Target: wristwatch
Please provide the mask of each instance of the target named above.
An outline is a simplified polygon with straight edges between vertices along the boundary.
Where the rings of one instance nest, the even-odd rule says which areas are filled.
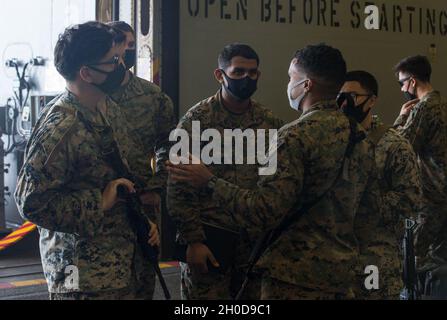
[[[214,189],[215,186],[217,182],[218,178],[219,177],[214,176],[212,177],[208,180],[207,187],[210,189]]]

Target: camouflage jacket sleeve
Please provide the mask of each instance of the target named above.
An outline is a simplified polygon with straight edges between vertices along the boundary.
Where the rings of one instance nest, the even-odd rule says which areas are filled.
[[[248,228],[255,226],[265,230],[275,225],[297,205],[297,201],[302,190],[304,177],[303,150],[303,145],[298,146],[299,140],[292,141],[287,139],[278,143],[277,156],[277,169],[275,174],[261,177],[257,187],[251,190],[243,189],[222,179],[218,179],[214,188],[213,197],[232,212],[234,221],[243,227]]]
[[[437,123],[436,118],[432,116],[430,112],[429,107],[424,100],[416,105],[406,120],[406,116],[400,116],[397,120],[395,124],[395,128],[409,141],[417,155],[421,150],[427,142],[432,136],[435,129],[436,131]]]
[[[101,207],[102,203],[102,189],[70,190],[68,185],[72,177],[76,175],[76,156],[75,152],[76,144],[70,142],[72,132],[79,132],[78,123],[74,115],[70,115],[59,112],[55,112],[40,127],[36,128],[29,142],[23,166],[19,175],[15,196],[19,211],[22,217],[46,229],[64,233],[77,234],[83,237],[92,237],[101,230],[104,213]]]
[[[169,136],[176,126],[176,122],[173,104],[170,98],[165,93],[161,93],[157,103],[159,103],[158,110],[155,120],[155,124],[157,127],[157,136],[154,153],[155,167],[155,174],[151,180],[148,187],[151,190],[155,190],[160,191],[165,189],[166,187],[168,175],[165,167],[165,163],[169,158],[169,150],[171,145],[169,141]]]
[[[199,192],[185,183],[168,180],[167,199],[168,212],[176,223],[178,232],[181,240],[189,243],[202,242],[205,240],[205,236],[201,221],[199,201]],[[189,113],[182,118],[177,129],[184,129],[191,135],[192,119],[192,115]]]
[[[407,123],[408,116],[406,115],[399,115],[399,116],[396,120],[394,124],[394,127],[397,128],[405,126],[406,121]]]
[[[422,191],[416,156],[410,144],[406,141],[401,141],[390,153],[386,161],[385,170],[385,178],[390,186],[384,196],[384,204],[388,213],[395,216],[396,219],[400,218],[403,219],[407,218],[416,219],[422,203]]]

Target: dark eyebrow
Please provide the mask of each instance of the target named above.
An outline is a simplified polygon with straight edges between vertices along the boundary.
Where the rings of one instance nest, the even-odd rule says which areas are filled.
[[[245,68],[236,67],[234,70],[234,72],[251,72],[258,71],[258,68],[247,69]]]

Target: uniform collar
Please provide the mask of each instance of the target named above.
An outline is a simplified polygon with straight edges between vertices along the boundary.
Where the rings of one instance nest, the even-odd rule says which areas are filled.
[[[335,98],[331,100],[323,100],[318,102],[313,105],[305,112],[303,112],[302,116],[304,116],[310,113],[317,111],[326,111],[328,110],[335,111],[338,109]]]
[[[145,94],[144,88],[141,83],[135,75],[131,72],[129,72],[129,79],[128,83],[123,86],[122,86],[113,94],[111,96],[112,99],[117,102],[127,101],[133,98],[143,95]]]
[[[441,96],[439,91],[435,90],[433,90],[424,96],[421,100],[421,102],[426,102],[436,100],[440,100]]]
[[[66,103],[73,107],[75,112],[79,112],[85,120],[94,126],[103,126],[108,125],[107,121],[104,115],[98,110],[96,112],[85,106],[81,104],[78,98],[71,92],[67,89],[61,98],[62,102]],[[110,99],[106,96],[106,103]]]
[[[214,96],[210,98],[212,117],[216,123],[217,122],[222,123],[222,120],[228,123],[228,127],[234,125],[234,123],[230,123],[231,120],[241,119],[241,123],[243,122],[243,126],[248,128],[249,127],[262,124],[263,114],[262,109],[258,103],[252,99],[250,101],[250,105],[249,110],[241,114],[237,114],[230,111],[223,105],[221,88]]]

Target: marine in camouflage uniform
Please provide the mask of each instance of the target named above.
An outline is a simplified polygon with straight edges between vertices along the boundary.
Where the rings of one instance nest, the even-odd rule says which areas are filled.
[[[206,241],[202,222],[226,228],[241,233],[242,240],[236,248],[235,261],[233,267],[226,274],[210,273],[197,275],[193,273],[186,263],[181,263],[181,293],[183,299],[230,299],[234,298],[244,279],[244,272],[252,246],[259,232],[252,228],[243,229],[236,225],[228,215],[225,206],[213,200],[210,191],[197,191],[183,183],[171,182],[168,188],[168,206],[169,212],[178,225],[178,242],[182,244],[189,244]],[[243,114],[239,115],[227,111],[221,101],[221,92],[219,91],[216,95],[202,101],[192,108],[187,113],[180,121],[178,128],[184,129],[191,135],[193,121],[199,121],[202,132],[207,129],[216,129],[223,135],[225,129],[239,129],[243,131],[249,128],[254,130],[261,129],[278,129],[283,125],[282,121],[274,117],[271,111],[251,99],[251,108]],[[258,178],[258,166],[245,164],[235,165],[219,165],[213,164],[208,167],[216,176],[247,188],[255,188]],[[245,299],[259,299],[260,295],[259,282],[254,281],[246,293]],[[233,156],[235,152],[233,144]]]
[[[102,193],[107,184],[119,178],[114,170],[102,157],[102,151],[107,150],[112,139],[116,140],[123,160],[144,184],[148,184],[152,176],[142,174],[142,168],[127,162],[130,151],[135,152],[133,143],[125,126],[121,126],[123,116],[117,106],[111,101],[107,102],[107,116],[82,106],[74,95],[67,91],[51,108],[47,108],[39,120],[28,143],[25,155],[24,165],[21,170],[15,195],[17,204],[22,217],[31,221],[39,226],[42,263],[50,294],[53,299],[63,299],[74,297],[85,299],[95,299],[99,298],[118,299],[138,298],[138,288],[133,286],[138,282],[135,273],[135,259],[139,254],[135,236],[127,217],[127,209],[125,203],[119,202],[109,211],[102,211]],[[69,286],[71,279],[69,272],[72,266],[77,269],[79,280],[78,286]],[[151,165],[148,159],[145,167]]]
[[[159,87],[152,83],[136,76],[128,70],[129,81],[116,92],[111,97],[119,107],[125,118],[115,120],[123,126],[127,126],[127,130],[136,148],[129,151],[128,158],[129,163],[136,164],[148,173],[152,174],[150,159],[155,159],[154,174],[141,191],[158,193],[162,198],[166,189],[167,173],[164,164],[168,158],[169,148],[169,136],[176,124],[172,102],[166,94],[162,93]],[[155,274],[150,261],[145,261],[141,255],[135,255],[135,265],[139,297],[148,300],[152,299],[155,285]],[[161,208],[156,209],[150,206],[145,206],[145,210],[154,224],[160,218],[157,214]]]
[[[375,159],[378,176],[378,183],[381,192],[378,196],[383,198],[382,207],[383,215],[373,209],[359,213],[359,221],[356,225],[358,237],[361,244],[362,266],[374,265],[379,267],[379,289],[368,291],[364,286],[360,287],[359,296],[369,299],[398,299],[400,291],[403,287],[402,278],[402,258],[399,252],[404,230],[404,219],[416,219],[422,205],[422,190],[416,156],[409,142],[395,130],[384,125],[377,116],[373,116],[371,127],[368,131],[368,135],[375,147]]]
[[[166,188],[167,178],[167,173],[165,169],[165,162],[168,158],[170,145],[169,138],[171,131],[175,129],[176,123],[172,101],[167,95],[162,92],[158,86],[144,79],[138,77],[128,71],[130,78],[127,84],[123,86],[115,93],[111,97],[120,108],[125,117],[125,119],[129,125],[128,130],[137,147],[141,149],[146,158],[155,158],[156,162],[156,173],[149,183],[146,189],[148,191],[162,192]],[[140,161],[137,157],[139,153],[131,154],[129,156],[129,162]]]
[[[346,116],[339,111],[335,101],[321,101],[310,107],[298,120],[280,128],[277,149],[278,168],[274,175],[261,177],[256,188],[247,189],[220,178],[211,186],[213,198],[225,211],[227,219],[232,217],[238,225],[248,228],[255,226],[264,230],[276,225],[288,215],[296,213],[304,206],[317,201],[270,246],[256,265],[256,270],[263,273],[261,299],[339,299],[354,298],[357,279],[359,248],[354,226],[359,206],[372,206],[374,203],[367,203],[363,195],[370,186],[370,176],[374,163],[372,146],[365,140],[358,142],[349,158],[345,158],[352,127],[356,137],[363,132],[358,124],[350,122]]]
[[[121,111],[120,116],[115,119],[120,125],[125,127],[136,148],[131,149],[127,158],[129,162],[138,166],[142,175],[152,175],[151,168],[151,159],[155,160],[154,174],[141,192],[156,192],[162,196],[166,188],[167,174],[163,163],[168,159],[169,141],[169,135],[175,127],[175,117],[172,102],[168,96],[162,92],[158,86],[134,75],[129,71],[129,81],[110,97],[113,99],[112,105],[117,104]],[[139,253],[134,262],[136,270],[138,290],[142,299],[152,299],[155,283],[155,275],[150,262],[145,262]],[[158,218],[153,207],[146,206],[145,210],[153,223],[157,223]],[[48,104],[43,111],[50,109],[60,98],[60,96]],[[113,106],[107,110],[113,110]],[[107,115],[113,117],[112,113]]]
[[[428,267],[447,263],[447,247],[443,244],[446,238],[447,230],[447,110],[447,104],[438,91],[432,91],[424,96],[416,105],[408,116],[402,115],[395,121],[395,126],[399,133],[409,140],[417,156],[421,172],[422,187],[427,206],[424,210],[426,221],[418,233],[416,246],[417,254],[421,259],[418,263],[420,268]]]

